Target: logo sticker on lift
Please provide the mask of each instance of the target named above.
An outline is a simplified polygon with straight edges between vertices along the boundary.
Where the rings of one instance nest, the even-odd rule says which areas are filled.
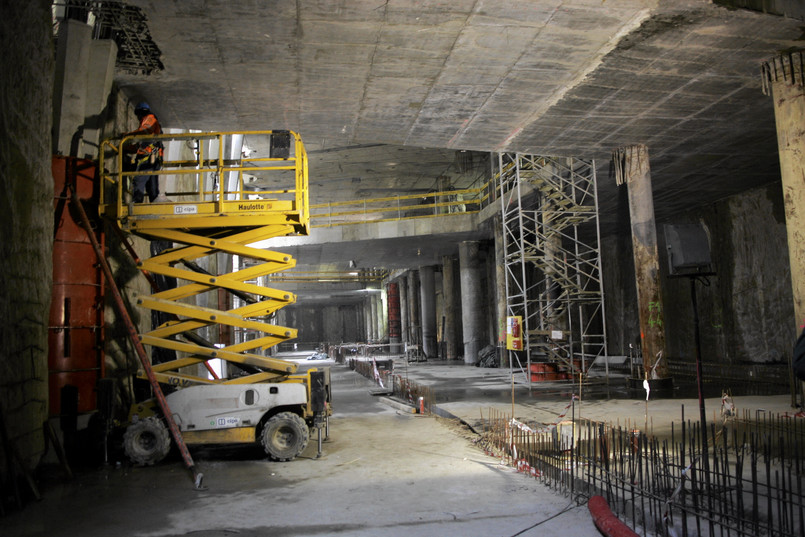
[[[198,207],[195,205],[175,205],[174,208],[174,214],[198,214]]]
[[[216,427],[226,428],[227,427],[237,427],[240,422],[240,418],[236,417],[220,417],[215,419],[215,421],[210,424]]]
[[[272,205],[271,203],[261,202],[246,202],[237,204],[237,211],[263,211],[271,209]]]

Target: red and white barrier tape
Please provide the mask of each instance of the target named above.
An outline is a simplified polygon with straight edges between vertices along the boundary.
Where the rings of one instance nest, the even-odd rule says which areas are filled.
[[[375,381],[380,385],[380,387],[385,389],[385,387],[379,373],[376,363],[375,359],[373,357],[372,361],[373,365],[373,373]]]

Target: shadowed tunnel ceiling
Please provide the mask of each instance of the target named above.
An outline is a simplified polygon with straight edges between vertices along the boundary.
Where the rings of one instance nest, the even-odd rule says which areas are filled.
[[[775,14],[714,4],[708,1],[582,0],[485,1],[481,0],[301,0],[294,2],[207,0],[133,0],[147,15],[151,36],[161,51],[164,69],[149,76],[119,75],[118,82],[130,97],[148,99],[165,127],[222,130],[290,129],[300,133],[310,154],[311,203],[432,190],[440,177],[456,168],[456,151],[489,152],[506,151],[597,159],[602,231],[611,234],[617,221],[618,190],[608,168],[612,149],[639,142],[649,146],[657,219],[780,179],[772,99],[761,92],[760,63],[803,43],[803,8],[794,6]],[[483,175],[483,155],[474,154],[478,174]],[[384,249],[377,246],[375,266],[382,266]],[[785,2],[763,2],[768,11]],[[747,7],[756,2],[719,2]]]

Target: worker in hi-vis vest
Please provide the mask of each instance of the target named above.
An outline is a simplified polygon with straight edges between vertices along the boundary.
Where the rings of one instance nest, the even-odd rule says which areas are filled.
[[[156,171],[161,169],[164,150],[163,142],[157,141],[145,141],[134,144],[127,145],[125,149],[128,157],[127,167],[132,171],[143,172]],[[153,202],[159,195],[159,186],[158,175],[144,173],[134,176],[132,197],[135,203],[143,203],[145,194],[148,194],[149,201]],[[135,107],[135,112],[140,122],[138,129],[128,133],[124,136],[141,135],[158,135],[162,133],[159,121],[146,102],[141,102]]]

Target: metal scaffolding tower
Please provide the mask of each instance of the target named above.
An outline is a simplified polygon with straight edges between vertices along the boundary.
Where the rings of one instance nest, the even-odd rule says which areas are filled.
[[[495,165],[501,204],[507,301],[507,317],[522,316],[522,350],[508,350],[511,368],[519,367],[529,385],[533,379],[533,363],[554,363],[566,372],[574,374],[585,371],[595,358],[606,353],[606,331],[599,245],[600,237],[595,168],[594,161],[574,158],[556,158],[510,153],[499,153]]]

